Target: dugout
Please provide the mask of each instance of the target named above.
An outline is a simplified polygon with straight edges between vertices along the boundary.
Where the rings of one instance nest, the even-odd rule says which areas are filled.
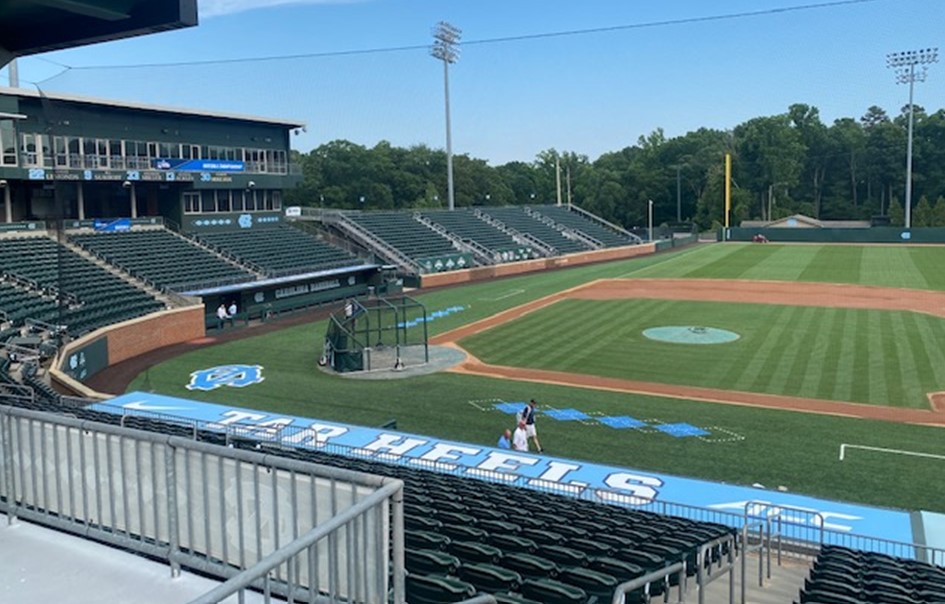
[[[237,315],[232,322],[237,324],[255,320],[264,321],[284,313],[296,311],[352,297],[365,296],[383,285],[382,266],[374,264],[364,264],[301,274],[183,292],[186,296],[198,297],[204,304],[205,324],[208,329],[221,327],[215,311],[221,303],[227,306],[235,302],[237,306]]]
[[[344,307],[330,316],[324,339],[323,350],[319,360],[319,365],[326,366],[340,373],[381,370],[400,370],[409,367],[429,363],[428,331],[427,326],[428,318],[424,305],[409,296],[390,298],[378,297],[354,298],[346,300]]]

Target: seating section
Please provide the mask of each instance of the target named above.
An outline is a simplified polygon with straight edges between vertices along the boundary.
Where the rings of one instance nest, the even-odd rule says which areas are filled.
[[[453,211],[442,210],[422,212],[423,216],[446,229],[464,240],[471,240],[491,251],[503,261],[519,260],[528,257],[537,257],[537,254],[533,254],[527,245],[518,243],[508,234],[480,219],[470,209],[458,209]]]
[[[601,242],[606,247],[615,247],[629,245],[640,242],[639,240],[599,223],[571,210],[565,206],[546,205],[532,207],[531,209],[541,215],[550,218],[560,225],[579,231]]]
[[[482,592],[496,595],[499,602],[581,603],[611,601],[616,585],[684,559],[694,575],[698,545],[734,531],[730,527],[643,512],[498,484],[373,461],[357,460],[322,452],[278,448],[273,453],[344,468],[400,478],[405,482],[405,533],[408,601],[412,604],[457,602]],[[643,602],[642,590],[627,597],[627,603]],[[650,594],[659,596],[665,585],[651,585]],[[248,441],[235,446],[255,447],[257,443]]]
[[[347,217],[389,245],[412,259],[417,260],[459,253],[450,240],[437,233],[414,218],[412,213],[404,212],[370,212],[348,214]]]
[[[15,276],[22,282],[32,284],[29,288],[7,282],[0,289],[0,307],[15,328],[28,318],[67,326],[70,334],[75,337],[109,324],[148,314],[164,307],[162,303],[136,287],[47,237],[4,238],[0,250],[0,273]],[[61,289],[63,293],[63,303],[60,308],[57,292]]]
[[[508,206],[510,207],[495,207],[481,208],[482,212],[503,223],[508,227],[520,232],[529,234],[556,250],[560,254],[587,251],[590,247],[577,240],[566,237],[561,231],[526,213],[523,207]]]
[[[857,604],[861,603],[880,604],[932,604],[945,602],[945,569],[922,562],[834,546],[825,546],[815,561],[798,600],[799,604]]]
[[[9,327],[0,332],[0,341],[4,340],[15,332],[19,331],[18,327],[22,325],[25,319],[32,318],[49,322],[56,317],[58,306],[54,296],[45,296],[35,291],[11,282],[0,281],[0,310],[3,314],[0,319],[4,318]],[[5,322],[1,319],[0,325]]]
[[[211,246],[228,252],[241,260],[251,262],[276,275],[299,274],[361,264],[359,259],[345,251],[323,242],[293,227],[286,225],[279,225],[269,228],[200,234],[199,239]]]
[[[69,237],[73,242],[110,263],[135,276],[168,288],[183,291],[197,287],[247,282],[255,279],[255,275],[225,260],[211,251],[162,228],[121,232],[74,234]]]

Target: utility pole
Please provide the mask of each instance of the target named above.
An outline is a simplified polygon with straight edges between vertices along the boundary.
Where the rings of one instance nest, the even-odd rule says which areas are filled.
[[[453,161],[451,132],[449,85],[449,65],[455,63],[459,57],[458,43],[461,37],[461,30],[442,20],[436,26],[433,33],[434,42],[430,52],[431,56],[443,62],[444,74],[445,108],[447,160],[447,175],[448,209],[452,211],[455,205],[453,171]]]
[[[561,207],[562,203],[561,182],[560,158],[556,153],[556,162],[555,166],[556,176],[556,205]]]
[[[906,170],[905,197],[905,229],[911,229],[912,184],[913,133],[914,121],[913,89],[916,81],[925,81],[927,73],[927,65],[938,61],[938,47],[922,49],[917,51],[907,51],[887,54],[887,67],[895,70],[898,84],[909,84],[909,104]],[[920,66],[920,71],[916,70],[916,65]]]

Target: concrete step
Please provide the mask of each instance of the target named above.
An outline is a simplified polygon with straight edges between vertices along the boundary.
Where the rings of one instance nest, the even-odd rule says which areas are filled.
[[[810,568],[810,560],[783,558],[780,567],[773,558],[770,579],[765,577],[761,586],[759,586],[758,557],[756,553],[749,554],[746,561],[745,604],[791,604],[797,600],[805,579],[808,575]],[[706,604],[729,604],[729,579],[723,576],[707,586],[704,600]],[[734,603],[740,604],[742,579],[741,572],[741,562],[737,561],[736,565]],[[698,592],[691,591],[686,602],[698,602]]]

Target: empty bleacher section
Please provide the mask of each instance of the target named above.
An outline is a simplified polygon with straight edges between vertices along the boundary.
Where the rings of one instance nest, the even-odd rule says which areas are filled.
[[[568,237],[566,233],[553,226],[542,222],[540,218],[529,214],[524,207],[496,207],[480,208],[480,212],[500,223],[499,228],[535,238],[551,250],[552,255],[558,255],[594,249],[592,245],[585,243],[575,238]]]
[[[277,276],[306,273],[361,264],[359,259],[345,251],[323,242],[293,227],[282,225],[272,227],[243,231],[203,233],[198,236],[200,241],[206,243],[209,247],[227,251],[239,260],[251,262],[266,270],[269,276]]]
[[[834,546],[824,546],[814,563],[812,569],[798,600],[800,604],[830,603],[841,604],[873,603],[878,604],[933,604],[945,602],[945,568],[917,561],[898,558],[882,554],[865,552]]]
[[[511,235],[484,221],[471,210],[467,209],[458,209],[454,211],[443,210],[422,212],[421,216],[435,224],[440,226],[463,242],[471,242],[487,250],[490,263],[495,263],[529,259],[540,256],[523,240],[517,240]]]
[[[13,327],[19,327],[28,318],[66,326],[70,335],[75,337],[109,324],[148,314],[164,307],[162,303],[123,279],[47,237],[33,236],[28,237],[4,238],[0,247],[0,276],[6,284],[0,291],[0,308]]]
[[[155,228],[123,232],[85,233],[70,234],[70,240],[88,251],[134,276],[168,289],[184,291],[202,286],[233,284],[255,280],[255,274],[225,259],[207,248],[163,228]]]
[[[734,534],[733,529],[722,525],[632,510],[554,494],[374,461],[356,459],[323,452],[279,448],[273,452],[303,460],[402,479],[405,485],[405,534],[408,601],[414,604],[456,602],[480,593],[495,593],[504,602],[536,601],[545,603],[566,602],[610,602],[617,585],[685,559],[691,577],[696,571],[696,553],[699,546],[716,538]],[[642,601],[642,590],[626,599],[628,604]],[[236,441],[237,446],[256,447],[255,441]],[[650,594],[659,594],[664,586],[650,585]]]
[[[470,261],[455,248],[453,242],[416,219],[412,213],[398,212],[347,213],[347,218],[371,233],[373,237],[396,249],[418,266],[430,272],[468,266]]]
[[[618,230],[598,219],[596,220],[586,213],[563,206],[545,205],[547,206],[534,206],[530,208],[533,213],[550,219],[564,227],[584,234],[600,242],[606,247],[614,247],[639,243],[640,239],[626,231]]]

